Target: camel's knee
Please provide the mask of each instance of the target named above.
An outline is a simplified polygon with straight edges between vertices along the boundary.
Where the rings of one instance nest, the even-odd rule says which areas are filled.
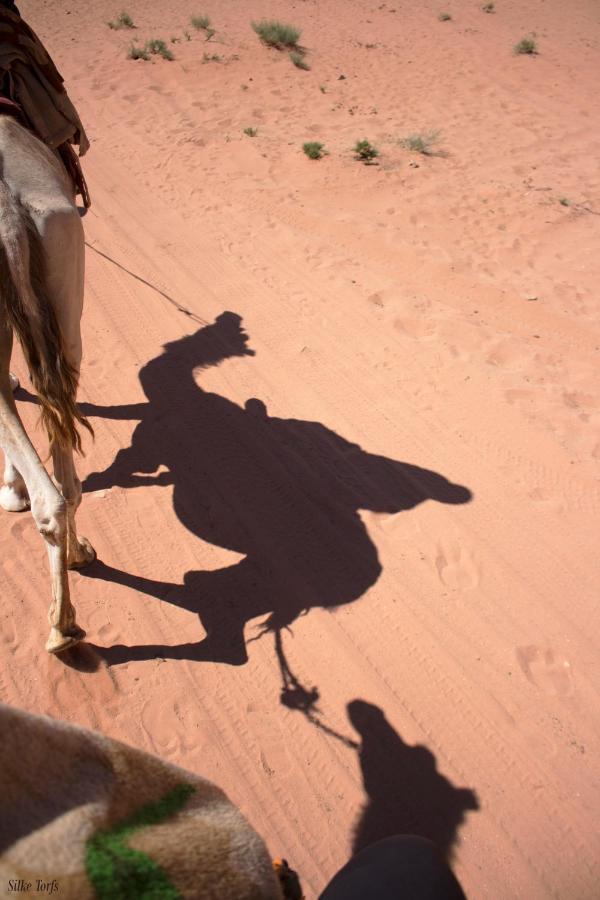
[[[59,495],[55,498],[32,502],[32,514],[38,531],[47,542],[52,545],[59,545],[62,541],[66,541],[67,533],[67,503],[63,497]]]

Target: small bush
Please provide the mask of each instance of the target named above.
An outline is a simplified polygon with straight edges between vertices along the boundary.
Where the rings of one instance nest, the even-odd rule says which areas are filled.
[[[305,142],[302,148],[307,157],[314,160],[322,158],[324,151],[324,144],[317,142]]]
[[[297,46],[301,31],[297,28],[293,26],[285,24],[275,20],[263,20],[258,23],[252,22],[252,27],[262,41],[269,46],[275,47],[279,49],[286,47],[293,48]]]
[[[482,6],[482,10],[486,13],[494,13],[495,9],[495,6],[493,2],[488,2],[490,3],[487,3]]]
[[[324,85],[319,85],[319,87],[320,91],[324,94],[326,93],[326,86]]]
[[[450,14],[445,12],[441,12],[438,16],[439,21],[450,21],[452,18]]]
[[[219,54],[214,54],[210,55],[204,52],[203,59],[203,63],[212,62],[222,62],[222,58]]]
[[[126,28],[132,29],[135,28],[133,21],[130,16],[126,12],[122,12],[116,19],[107,23],[110,28],[116,30]]]
[[[210,17],[202,15],[204,16],[192,17],[190,21],[192,26],[198,30],[205,30],[209,28],[210,24]]]
[[[567,207],[571,205],[570,200],[569,202],[568,198],[563,197],[559,199],[559,203],[563,206]]]
[[[366,162],[370,162],[379,156],[379,151],[367,140],[357,141],[354,150],[357,159]]]
[[[433,155],[432,147],[439,140],[440,134],[439,130],[430,132],[410,135],[401,141],[402,145],[411,151],[420,153],[424,155]]]
[[[532,55],[537,53],[537,46],[535,41],[531,38],[526,37],[517,43],[514,48],[514,52],[517,54],[528,54]]]
[[[153,39],[146,42],[145,49],[147,52],[153,55],[158,55],[167,60],[173,60],[174,58],[172,52],[168,49],[166,44],[163,40],[157,39]]]
[[[310,68],[309,64],[306,62],[302,53],[297,51],[293,51],[289,54],[292,62],[296,67],[305,70],[309,70]]]
[[[244,129],[244,134],[245,134],[250,137],[255,137],[257,134],[257,128],[255,127],[248,127]]]
[[[140,47],[132,44],[129,48],[127,55],[129,59],[137,60],[140,59],[147,60],[150,58],[147,49],[144,47]]]

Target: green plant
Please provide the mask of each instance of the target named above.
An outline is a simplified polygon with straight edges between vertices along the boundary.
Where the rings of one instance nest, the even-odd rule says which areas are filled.
[[[208,16],[202,15],[204,16],[192,17],[190,21],[192,26],[198,30],[205,30],[209,28],[210,24],[210,19]]]
[[[310,68],[309,64],[306,62],[302,53],[298,51],[292,51],[289,55],[292,62],[296,67],[305,70],[309,70]]]
[[[377,157],[379,156],[379,151],[367,140],[357,141],[354,150],[356,158],[366,163],[373,161]]]
[[[424,155],[433,155],[432,147],[439,139],[440,135],[440,131],[429,131],[431,132],[412,134],[405,138],[401,141],[402,145],[411,151],[420,153]]]
[[[488,2],[490,3],[487,3],[482,6],[482,10],[487,13],[493,13],[495,10],[495,6],[493,2]]]
[[[257,134],[257,128],[255,127],[248,127],[244,129],[244,134],[245,134],[250,137],[255,137]]]
[[[537,46],[535,41],[533,38],[525,37],[515,45],[514,50],[515,54],[527,54],[531,55],[537,53]]]
[[[135,28],[133,21],[130,16],[126,12],[122,12],[116,19],[107,23],[110,28],[116,30],[124,28],[128,28],[131,29]]]
[[[322,158],[324,151],[324,145],[319,142],[305,142],[302,148],[307,157],[314,160]]]
[[[259,23],[251,22],[253,29],[264,43],[279,49],[286,47],[293,48],[297,46],[301,31],[297,28],[293,26],[285,24],[275,20],[263,20]]]
[[[149,54],[146,48],[137,46],[133,44],[129,48],[127,55],[129,59],[137,60],[138,59],[149,60]]]
[[[441,12],[438,16],[439,21],[450,21],[452,18],[450,14],[445,12]]]
[[[167,60],[173,60],[174,58],[173,54],[167,47],[165,41],[158,39],[153,39],[146,42],[145,49],[147,52],[153,55],[158,55]]]

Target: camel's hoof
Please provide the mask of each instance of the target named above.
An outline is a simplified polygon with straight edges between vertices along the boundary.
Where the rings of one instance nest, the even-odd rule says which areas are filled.
[[[48,639],[46,643],[46,650],[50,653],[57,654],[77,644],[86,636],[86,632],[78,626],[74,625],[68,634],[60,632],[58,628],[52,628]]]
[[[17,376],[12,373],[9,373],[10,386],[13,393],[17,391],[20,386],[20,382]]]
[[[18,492],[12,487],[4,484],[0,489],[0,507],[9,512],[20,512],[30,509],[30,504],[29,497]]]
[[[78,547],[77,552],[74,558],[68,562],[68,569],[81,569],[94,562],[97,557],[97,555],[94,549],[86,537],[78,536]]]

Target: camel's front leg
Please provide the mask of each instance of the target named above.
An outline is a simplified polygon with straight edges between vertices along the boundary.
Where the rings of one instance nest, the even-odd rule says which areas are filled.
[[[10,512],[20,512],[30,508],[29,497],[25,483],[20,473],[5,451],[4,483],[0,488],[0,507]],[[12,332],[3,327],[2,334],[2,344],[4,356],[4,367],[6,364],[6,358],[10,359],[12,344]],[[9,372],[9,383],[12,394],[19,388],[19,379]]]
[[[85,631],[76,624],[75,611],[70,599],[67,566],[68,529],[67,524],[68,517],[66,504],[63,500],[61,512],[47,530],[39,529],[47,541],[52,581],[52,601],[49,612],[49,619],[51,627],[50,634],[46,643],[46,649],[52,653],[58,653],[72,646],[85,637]]]
[[[13,464],[22,475],[31,500],[31,510],[37,527],[47,543],[52,581],[52,601],[49,614],[51,629],[45,649],[55,653],[73,645],[85,636],[85,632],[77,626],[70,598],[67,570],[67,556],[68,524],[67,503],[49,477],[25,431],[16,409],[8,375],[8,369],[1,366],[2,361],[10,358],[4,352],[8,343],[6,334],[0,326],[0,370],[0,406],[0,444]]]
[[[75,514],[81,502],[81,483],[76,472],[71,448],[57,448],[52,451],[54,470],[54,482],[66,502],[67,522],[67,551],[66,564],[68,568],[75,569],[83,567],[93,561],[96,557],[94,549],[85,537],[77,535],[75,523]]]

